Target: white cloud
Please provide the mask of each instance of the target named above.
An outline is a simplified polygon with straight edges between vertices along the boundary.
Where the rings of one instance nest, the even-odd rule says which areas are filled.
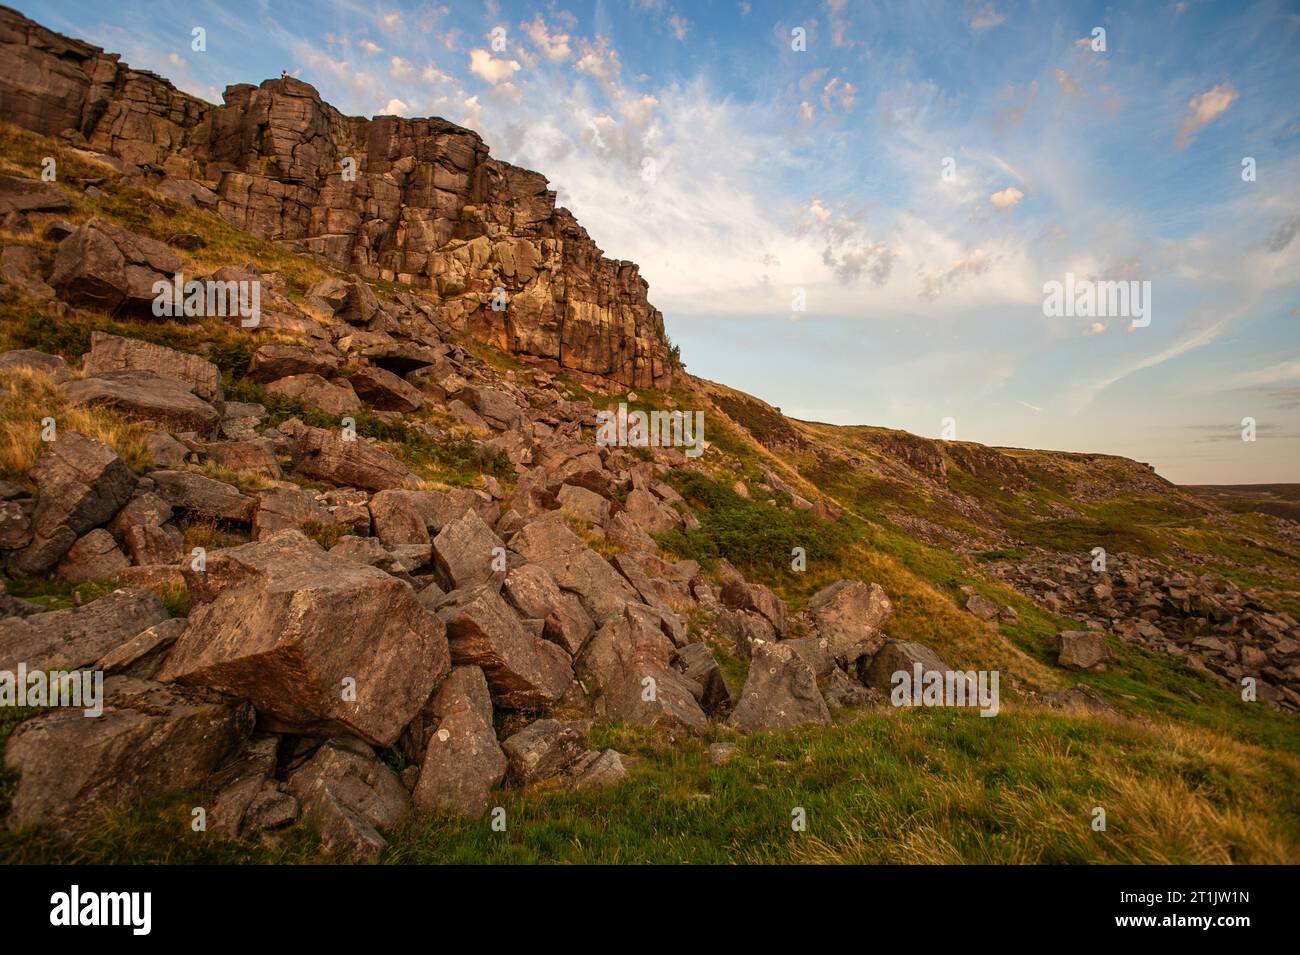
[[[495,58],[486,50],[480,49],[471,50],[469,67],[471,72],[493,85],[508,81],[521,67],[517,61]]]
[[[1023,199],[1024,193],[1016,187],[1012,186],[998,192],[993,193],[990,197],[990,201],[995,208],[1002,210],[1012,209]]]
[[[406,116],[408,108],[406,103],[401,100],[396,98],[391,98],[381,111],[381,115],[389,115]]]
[[[1238,91],[1230,85],[1220,84],[1209,90],[1192,97],[1188,105],[1188,114],[1180,123],[1175,141],[1178,148],[1186,148],[1194,139],[1197,133],[1210,123],[1225,113],[1239,97]]]
[[[550,30],[539,12],[532,21],[522,23],[521,27],[534,45],[548,61],[555,63],[563,62],[571,56],[572,52],[569,44],[570,36],[558,29]]]
[[[980,32],[991,29],[1001,24],[1005,19],[1005,15],[996,10],[992,4],[987,4],[974,12],[969,21],[970,29]]]
[[[382,52],[382,48],[366,37],[358,42],[358,46],[368,55],[375,55]]]
[[[398,56],[393,56],[390,60],[389,78],[397,82],[407,82],[413,80],[416,72],[409,62]]]

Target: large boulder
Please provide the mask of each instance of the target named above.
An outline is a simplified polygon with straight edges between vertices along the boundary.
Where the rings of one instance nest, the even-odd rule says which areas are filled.
[[[461,517],[445,525],[432,542],[433,555],[440,572],[452,589],[468,587],[494,580],[504,580],[506,570],[504,566],[505,552],[503,543],[473,510],[467,510]]]
[[[405,487],[410,480],[410,473],[396,457],[355,434],[349,441],[336,432],[299,424],[294,431],[293,466],[300,474],[342,487],[354,487],[372,491]]]
[[[668,532],[683,525],[683,519],[678,512],[648,491],[641,488],[634,488],[628,495],[624,505],[624,513],[637,526],[650,535]]]
[[[63,670],[89,666],[142,632],[168,619],[168,612],[156,595],[149,590],[128,588],[115,591],[79,607],[0,619],[0,670],[15,672],[19,663],[25,663],[30,670]]]
[[[135,476],[114,450],[97,440],[74,431],[63,431],[33,466],[30,477],[36,487],[36,503],[31,519],[32,542],[11,558],[11,568],[18,574],[38,574],[53,567],[81,535],[112,518],[131,497],[136,483]]]
[[[420,765],[419,776],[412,795],[415,806],[423,809],[445,807],[470,816],[481,816],[489,807],[489,794],[504,778],[508,764],[495,734],[489,687],[481,669],[473,666],[455,666],[410,729],[409,747]]]
[[[391,745],[427,700],[433,688],[450,667],[443,623],[422,608],[408,584],[375,568],[332,555],[295,530],[284,530],[256,543],[209,553],[205,570],[184,569],[191,600],[189,626],[159,671],[159,679],[206,686],[253,702],[267,726],[277,731],[318,734],[347,733],[381,746]]]
[[[380,491],[372,496],[368,505],[372,519],[374,534],[386,546],[418,545],[427,549],[432,544],[427,524],[412,492],[390,489]]]
[[[636,724],[661,726],[672,732],[701,731],[707,727],[707,719],[697,699],[698,685],[669,665],[676,648],[662,631],[658,614],[643,605],[628,603],[619,615],[608,620],[587,643],[576,663],[578,673],[596,693],[599,705],[608,719]]]
[[[358,396],[377,410],[407,413],[417,411],[425,404],[425,398],[419,390],[398,376],[380,367],[369,366],[361,369],[350,379],[352,387]]]
[[[879,584],[870,584],[857,580],[839,580],[820,590],[808,600],[807,611],[819,635],[828,641],[831,654],[851,664],[861,655],[874,655],[887,639],[880,629],[892,611],[892,603]]]
[[[84,360],[83,369],[88,377],[97,377],[116,372],[144,371],[183,382],[195,396],[207,402],[220,402],[223,398],[220,372],[216,365],[203,358],[139,339],[127,338],[96,330],[91,336],[91,348]]]
[[[306,489],[290,487],[275,487],[264,489],[258,492],[252,520],[252,535],[255,540],[260,540],[284,529],[304,530],[313,525],[329,526],[335,523],[333,516],[317,502],[314,494]]]
[[[250,524],[258,502],[227,483],[191,471],[158,470],[150,473],[158,494],[177,510],[203,520]]]
[[[338,370],[342,363],[341,357],[332,351],[324,348],[284,343],[267,343],[261,345],[253,352],[248,369],[248,376],[254,381],[265,383],[294,376],[312,374],[325,379]]]
[[[788,611],[786,605],[772,590],[764,585],[748,583],[741,579],[733,579],[724,585],[719,596],[723,605],[729,608],[760,614],[771,624],[779,637],[786,634]]]
[[[499,594],[499,584],[490,583],[448,595],[437,611],[446,624],[452,659],[455,664],[477,666],[483,670],[496,705],[508,709],[526,709],[554,703],[562,697],[572,682],[573,675],[569,655],[557,645],[539,638],[525,628],[516,614]]]
[[[32,371],[47,376],[58,385],[73,378],[73,371],[62,357],[28,349],[16,349],[0,353],[0,369],[12,368]]]
[[[329,381],[316,373],[303,373],[287,376],[273,381],[266,386],[266,391],[270,394],[294,399],[331,415],[346,415],[360,410],[362,404],[348,381]]]
[[[791,648],[780,642],[765,643],[756,646],[742,695],[729,721],[732,725],[744,732],[785,729],[808,724],[829,723],[831,719],[812,668]]]
[[[1114,655],[1107,643],[1105,632],[1099,631],[1063,631],[1057,636],[1058,664],[1068,669],[1080,671],[1098,672],[1105,671],[1109,662],[1113,661]]]
[[[240,745],[253,728],[254,714],[248,703],[129,677],[110,677],[104,684],[105,706],[99,718],[86,718],[81,710],[60,708],[22,723],[9,738],[4,751],[5,767],[20,773],[9,819],[15,827],[55,822],[65,831],[78,831],[93,823],[97,811],[126,802],[201,785]]]
[[[586,721],[563,721],[547,718],[535,721],[503,741],[502,748],[508,761],[510,780],[517,785],[526,785],[562,775],[586,753],[585,740],[591,725]]]
[[[922,676],[931,672],[946,674],[952,669],[930,648],[915,642],[890,640],[871,658],[862,657],[858,661],[857,671],[862,682],[867,686],[888,694],[894,687],[894,674],[906,673],[909,679],[915,681],[916,666],[921,666]]]
[[[56,212],[70,209],[72,205],[67,195],[58,185],[33,178],[4,175],[0,175],[0,217],[16,212]]]
[[[317,750],[305,764],[291,773],[288,780],[290,788],[301,804],[303,815],[318,832],[327,851],[358,861],[375,862],[388,843],[377,830],[393,826],[410,809],[410,799],[398,776],[361,741],[344,737],[329,740]]]
[[[552,517],[528,523],[511,538],[510,547],[531,563],[537,563],[547,570],[562,589],[577,594],[598,625],[618,616],[629,601],[638,601],[638,596],[631,586],[612,566],[574,534],[562,520]]]
[[[130,562],[118,546],[112,534],[102,528],[97,528],[78,539],[61,560],[56,570],[56,579],[70,583],[113,579],[117,573],[129,566]]]
[[[61,387],[69,403],[76,406],[108,409],[129,420],[156,422],[174,432],[194,432],[204,435],[212,434],[222,417],[215,407],[193,394],[189,386],[178,380],[142,370],[106,372],[101,375],[67,382]]]
[[[152,317],[156,282],[165,281],[170,285],[183,266],[180,258],[161,242],[137,235],[101,219],[92,218],[59,243],[49,283],[63,299],[74,305],[111,311],[120,309]]]
[[[562,592],[548,571],[536,564],[527,564],[511,570],[505,578],[503,593],[523,618],[543,621],[543,633],[545,637],[561,646],[571,655],[576,656],[587,640],[595,631],[595,624],[575,594]]]

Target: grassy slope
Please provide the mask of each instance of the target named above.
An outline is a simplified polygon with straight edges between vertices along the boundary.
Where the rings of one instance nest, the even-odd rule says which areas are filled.
[[[1113,672],[1077,678],[1052,666],[1051,636],[1074,621],[1041,611],[1019,595],[981,577],[978,563],[924,543],[884,520],[891,514],[914,515],[964,534],[984,530],[940,493],[887,480],[868,469],[818,469],[807,445],[773,453],[752,438],[789,439],[788,423],[729,400],[724,409],[737,423],[711,418],[708,438],[725,456],[703,477],[672,476],[698,507],[705,533],[664,541],[671,549],[706,562],[723,555],[800,607],[822,585],[845,575],[879,582],[895,601],[889,635],[927,643],[956,666],[1001,670],[1005,711],[992,720],[969,713],[874,711],[840,713],[837,726],[739,738],[742,754],[728,767],[710,767],[704,751],[709,739],[734,738],[720,728],[708,739],[671,743],[643,730],[600,726],[592,745],[612,745],[632,755],[630,780],[608,792],[502,791],[509,829],[495,834],[485,822],[421,813],[394,831],[387,861],[443,861],[1258,862],[1300,861],[1300,735],[1295,718],[1243,704],[1230,692],[1169,658],[1124,645]],[[1099,545],[1162,557],[1177,554],[1246,585],[1273,579],[1250,568],[1300,573],[1255,514],[1217,519],[1156,496],[1079,504],[1068,483],[1026,454],[1023,462],[1036,481],[1028,492],[1003,492],[950,467],[951,485],[1028,544],[1073,552]],[[306,825],[255,841],[227,842],[190,831],[190,809],[212,796],[195,792],[116,810],[75,847],[38,833],[0,834],[0,858],[16,861],[316,861],[321,856]],[[93,327],[129,334],[207,355],[224,369],[230,398],[264,401],[277,419],[312,411],[270,400],[242,377],[250,344],[221,324],[121,323],[91,312],[56,321],[22,300],[0,304],[0,347],[34,347],[74,356],[85,350]],[[296,299],[322,273],[315,264],[231,229],[211,214],[155,202],[161,216],[141,196],[111,192],[93,203],[73,189],[77,220],[94,213],[163,239],[177,231],[198,232],[210,243],[198,254],[183,254],[192,273],[247,261],[285,275],[287,294]],[[466,441],[428,442],[364,414],[358,424],[431,479],[467,484],[484,471],[507,476],[501,461],[476,457]],[[730,488],[737,479],[756,486],[766,465],[800,488],[818,487],[850,511],[840,526],[825,525],[788,508],[743,499]],[[1081,681],[1095,685],[1124,713],[1113,721],[1016,705],[1017,688],[1047,691]],[[982,624],[959,608],[963,584],[1019,611],[1019,624]],[[8,129],[0,169],[27,175],[50,144]],[[702,399],[685,384],[671,395],[641,393],[633,407],[700,407]],[[794,434],[856,449],[855,430],[799,425]],[[28,587],[11,589],[58,607],[70,603],[70,589]],[[742,685],[745,665],[714,642],[730,680]],[[138,437],[130,426],[106,418],[103,433],[120,431],[128,452]],[[808,832],[793,834],[788,820],[796,805],[808,809]],[[475,345],[472,352],[502,368],[516,367],[512,359]],[[808,571],[790,571],[790,546],[808,549]],[[0,746],[23,713],[0,713]],[[1091,809],[1107,809],[1108,832],[1091,831]],[[0,772],[0,809],[13,788],[14,779]],[[1078,518],[1051,517],[1053,504],[1080,511]],[[60,154],[60,169],[77,172],[80,159]],[[571,395],[605,402],[567,381]]]

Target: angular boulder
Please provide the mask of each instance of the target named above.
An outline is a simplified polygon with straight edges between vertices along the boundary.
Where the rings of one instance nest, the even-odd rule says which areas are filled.
[[[484,671],[495,705],[508,709],[525,709],[554,703],[564,695],[574,677],[569,657],[561,648],[530,633],[498,592],[498,584],[487,584],[447,595],[438,612],[445,623],[453,662],[457,665],[477,666]]]
[[[342,487],[355,487],[374,492],[406,486],[411,477],[408,470],[397,458],[359,436],[347,441],[340,434],[322,429],[300,425],[296,432],[293,453],[293,467],[307,477],[314,478]]]
[[[1058,634],[1057,642],[1059,666],[1078,671],[1101,672],[1106,670],[1108,663],[1114,660],[1114,654],[1107,642],[1105,633],[1101,631],[1065,631]]]
[[[395,825],[410,809],[410,799],[398,776],[361,741],[345,737],[327,740],[303,766],[289,775],[289,787],[300,803],[303,815],[318,832],[327,851],[358,861],[375,862],[388,843],[377,830]]]
[[[25,663],[29,670],[61,670],[85,667],[125,644],[140,633],[168,619],[169,613],[156,595],[149,590],[125,588],[115,591],[79,607],[0,619],[0,670],[15,672],[19,663]]]
[[[248,703],[129,677],[112,677],[104,682],[105,707],[100,717],[87,719],[79,709],[57,709],[22,723],[9,738],[4,753],[6,767],[20,774],[9,818],[14,827],[53,823],[75,833],[92,824],[99,809],[200,785],[237,749],[253,728],[254,714]]]
[[[266,726],[276,731],[317,734],[345,732],[382,746],[391,745],[428,699],[433,688],[449,669],[449,656],[442,621],[422,608],[408,585],[378,569],[329,554],[299,532],[286,529],[256,543],[209,553],[205,570],[183,569],[191,598],[189,626],[173,648],[159,674],[159,679],[206,686],[255,703]]]
[[[37,489],[36,503],[31,519],[32,542],[10,558],[13,571],[20,574],[38,574],[52,568],[81,535],[110,519],[130,499],[136,483],[135,476],[113,449],[95,439],[74,431],[63,431],[33,466],[30,477]]]
[[[831,722],[829,711],[817,685],[816,676],[811,667],[791,648],[779,642],[771,643],[764,642],[756,646],[742,695],[729,720],[730,724],[744,732],[785,729],[805,725]]]
[[[892,611],[892,604],[886,593],[878,584],[868,584],[859,580],[840,580],[820,590],[808,600],[807,611],[819,636],[827,640],[831,655],[845,659],[851,665],[859,656],[875,654],[887,639],[880,629]]]
[[[507,770],[507,761],[495,735],[492,704],[488,684],[480,667],[456,665],[414,724],[410,745],[420,765],[419,776],[412,794],[414,804],[419,808],[450,808],[464,815],[480,816],[489,808],[489,793],[502,781]]]
[[[114,372],[143,371],[182,382],[196,396],[206,402],[219,402],[223,400],[220,370],[211,362],[200,357],[146,341],[96,331],[91,334],[91,348],[84,360],[83,369],[88,377],[99,377]]]

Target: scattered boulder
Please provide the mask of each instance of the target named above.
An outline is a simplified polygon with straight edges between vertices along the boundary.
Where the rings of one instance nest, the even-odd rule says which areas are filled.
[[[96,217],[91,219],[59,243],[49,283],[63,299],[73,305],[113,312],[120,309],[145,316],[152,316],[156,282],[165,281],[170,285],[182,266],[181,260],[163,243],[137,235]]]
[[[469,816],[480,816],[489,808],[489,792],[503,780],[507,769],[507,760],[496,738],[489,687],[481,669],[473,666],[455,666],[412,727],[410,746],[420,766],[419,776],[412,795],[414,803],[419,808],[447,807]]]
[[[569,656],[559,647],[528,632],[498,592],[499,584],[487,584],[449,594],[438,610],[446,626],[453,662],[458,665],[472,665],[482,669],[489,685],[494,703],[504,709],[526,709],[556,702],[565,694],[573,677]]]
[[[965,606],[968,611],[980,620],[986,622],[991,620],[999,614],[999,608],[996,603],[978,594],[971,594],[967,600]]]
[[[508,770],[511,781],[518,785],[527,785],[564,774],[585,753],[585,740],[591,725],[585,721],[563,721],[547,718],[534,721],[522,730],[507,738],[501,745],[508,761]]]
[[[526,525],[511,538],[510,547],[529,562],[539,564],[550,573],[560,588],[577,594],[596,623],[601,624],[617,616],[628,602],[637,600],[637,594],[631,586],[613,567],[590,548],[559,519],[545,518]]]
[[[467,510],[460,518],[445,525],[432,542],[433,555],[439,570],[452,589],[469,587],[492,580],[504,580],[506,566],[495,566],[499,561],[504,565],[505,555],[504,544],[473,510]]]
[[[794,650],[780,642],[756,645],[743,693],[728,722],[743,732],[785,729],[808,724],[831,723],[830,715],[819,689],[814,671]]]
[[[696,698],[707,714],[714,715],[728,711],[733,701],[732,691],[707,644],[699,642],[685,645],[676,650],[670,664],[693,683],[699,685],[702,690]]]
[[[37,489],[36,502],[31,519],[32,542],[11,557],[11,568],[18,574],[37,574],[52,568],[82,534],[108,521],[131,497],[135,484],[135,476],[113,449],[99,441],[74,431],[63,431],[34,465],[30,477]]]
[[[1107,669],[1107,664],[1115,658],[1107,643],[1105,633],[1100,631],[1064,631],[1057,635],[1058,664],[1068,669],[1093,672],[1100,672]]]
[[[912,679],[915,674],[915,668],[919,664],[923,675],[932,672],[948,673],[952,670],[933,650],[919,643],[893,640],[887,642],[873,658],[861,658],[858,662],[858,671],[861,681],[867,686],[887,694],[894,688],[893,675],[903,671]]]
[[[119,548],[115,539],[107,530],[96,528],[78,539],[63,557],[56,569],[56,578],[67,583],[78,583],[95,580],[109,580],[131,563]]]
[[[345,732],[382,746],[391,745],[428,699],[430,692],[450,667],[442,622],[421,607],[409,585],[375,568],[332,555],[295,530],[284,530],[256,543],[209,553],[205,572],[184,567],[191,600],[189,624],[160,671],[159,679],[201,685],[254,702],[265,725],[274,731],[318,734]]]
[[[222,417],[215,407],[193,394],[189,386],[175,379],[161,376],[149,371],[106,372],[101,375],[67,382],[62,387],[66,400],[76,406],[110,409],[128,420],[156,422],[173,431],[212,434]]]
[[[419,390],[395,374],[379,367],[367,366],[352,376],[350,380],[351,385],[357,395],[377,410],[409,413],[419,410],[425,403],[425,398]]]
[[[223,521],[246,525],[251,522],[257,501],[224,482],[189,471],[161,470],[149,473],[159,495],[177,510],[203,520]]]
[[[724,585],[720,594],[720,599],[724,606],[759,614],[767,619],[779,636],[785,636],[787,624],[787,606],[770,588],[760,584],[747,583],[742,580],[731,580]]]
[[[332,415],[346,415],[360,410],[361,404],[351,385],[345,380],[332,382],[313,372],[288,376],[273,381],[266,386],[267,393],[294,399]]]
[[[575,657],[595,630],[595,624],[575,594],[562,592],[548,571],[536,564],[527,564],[510,570],[505,579],[503,593],[523,618],[543,620],[543,635],[563,648]]]
[[[406,486],[411,476],[403,464],[389,453],[358,436],[349,441],[332,431],[300,425],[296,430],[293,460],[294,469],[310,478],[318,479],[342,487],[362,488],[373,492]]]
[[[288,780],[290,789],[300,802],[303,815],[317,830],[327,851],[359,861],[376,862],[387,843],[378,830],[393,826],[410,808],[410,799],[397,774],[374,755],[370,747],[358,740],[344,737],[329,740],[301,767],[291,773]]]
[[[831,655],[843,659],[851,665],[859,656],[875,654],[887,639],[880,629],[892,611],[892,604],[885,592],[878,584],[870,584],[857,580],[840,580],[821,589],[808,600],[807,611],[819,636],[827,640]]]
[[[99,377],[115,373],[143,371],[182,382],[192,394],[206,402],[221,402],[223,398],[220,372],[216,365],[200,357],[146,341],[119,336],[95,330],[91,336],[91,348],[84,360],[84,371],[88,377]]]
[[[148,590],[127,588],[115,591],[79,607],[0,619],[0,669],[15,673],[19,663],[25,663],[29,670],[64,670],[88,666],[126,643],[140,633],[168,619],[168,612],[155,594]]]
[[[66,832],[79,832],[92,823],[99,810],[133,800],[201,785],[239,746],[253,728],[254,713],[248,704],[190,690],[127,677],[112,677],[104,682],[104,710],[98,718],[87,719],[79,709],[60,708],[21,723],[7,741],[4,754],[5,767],[20,773],[9,822],[18,828],[35,824],[57,824]]]

